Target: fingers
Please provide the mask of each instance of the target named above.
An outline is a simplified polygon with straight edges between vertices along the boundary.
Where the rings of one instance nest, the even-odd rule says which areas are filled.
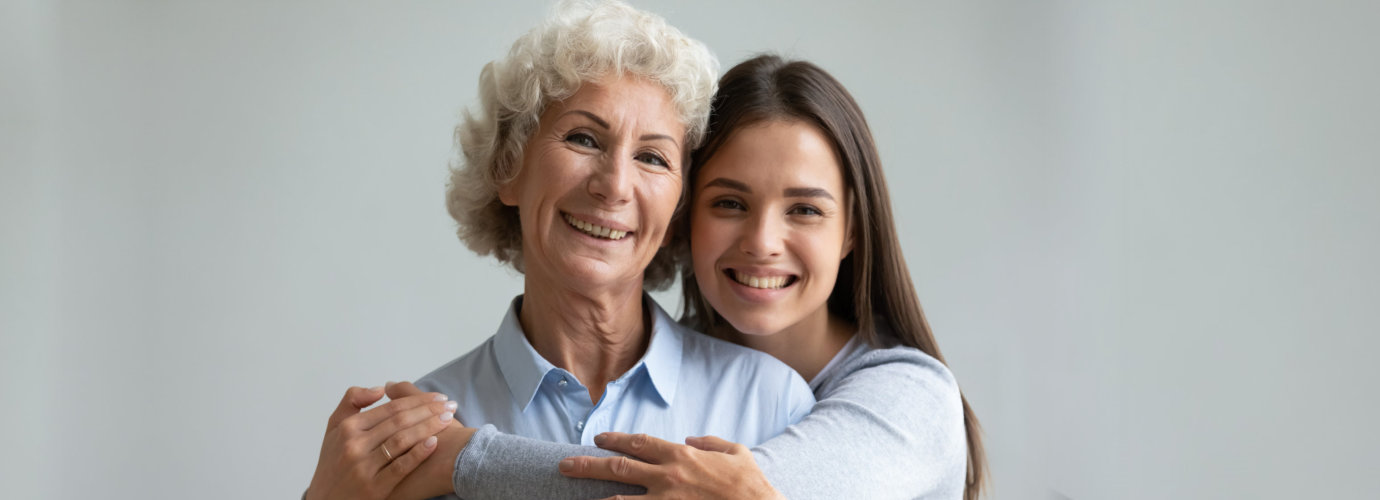
[[[371,434],[377,432],[383,439],[381,445],[391,452],[396,459],[398,454],[403,453],[412,448],[418,443],[424,442],[428,437],[435,436],[445,429],[451,420],[450,416],[454,406],[453,402],[440,403],[443,407],[443,411],[439,414],[428,411],[434,408],[422,407],[400,414],[371,430]],[[389,432],[394,425],[398,426],[396,432]]]
[[[566,477],[608,480],[643,486],[650,488],[653,482],[659,478],[654,465],[635,460],[627,457],[600,457],[581,456],[566,458],[559,463],[559,471]]]
[[[400,399],[409,396],[420,394],[423,392],[410,382],[403,381],[401,382],[391,382],[385,385],[385,389],[387,394],[390,399]]]
[[[411,382],[403,381],[401,382],[390,382],[385,385],[385,391],[390,399],[400,399],[424,393]],[[460,423],[457,416],[456,424]]]
[[[411,449],[401,456],[397,456],[393,461],[379,471],[375,478],[382,491],[391,491],[400,483],[402,479],[415,470],[429,456],[436,450],[438,439],[435,435],[426,438],[417,446],[411,446]]]
[[[384,394],[383,387],[364,388],[358,387],[349,387],[337,408],[329,417],[327,429],[329,430],[337,426],[345,419],[358,414],[361,409],[367,407],[382,398]]]
[[[349,418],[358,428],[367,430],[376,426],[399,413],[435,402],[445,401],[449,398],[444,395],[436,393],[424,393],[390,401],[382,405]]]
[[[669,442],[643,434],[631,434],[615,432],[605,432],[596,436],[594,440],[597,447],[637,457],[644,461],[656,464],[663,463],[671,459],[681,445]]]
[[[704,436],[702,437],[687,437],[685,441],[687,445],[705,451],[732,454],[749,453],[750,451],[743,445],[722,439],[716,436]]]
[[[429,435],[436,434],[453,420],[453,413],[456,407],[454,402],[433,401],[397,413],[367,431],[366,444],[376,446],[389,440],[389,450],[400,452]],[[403,441],[409,436],[414,438],[410,441]],[[420,426],[420,429],[412,430],[411,428]]]

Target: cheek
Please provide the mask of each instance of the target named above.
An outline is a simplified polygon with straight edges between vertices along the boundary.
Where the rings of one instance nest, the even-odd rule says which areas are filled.
[[[841,261],[844,257],[843,250],[844,241],[842,228],[830,228],[804,240],[804,245],[797,246],[801,258],[809,267],[810,272],[815,275],[817,281],[823,280],[830,281],[836,279]]]
[[[656,175],[642,180],[642,185],[639,190],[643,195],[645,215],[666,219],[669,226],[669,220],[679,202],[681,194],[681,186],[678,178],[662,175]]]
[[[731,229],[724,224],[711,218],[696,215],[692,217],[691,234],[691,249],[693,265],[697,273],[712,272],[714,264],[722,254]]]

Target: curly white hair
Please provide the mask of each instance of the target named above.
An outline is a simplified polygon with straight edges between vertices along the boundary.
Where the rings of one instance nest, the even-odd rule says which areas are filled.
[[[498,188],[517,177],[525,144],[538,127],[538,119],[548,103],[570,97],[585,83],[612,75],[635,74],[665,87],[686,128],[685,151],[687,157],[703,138],[717,81],[718,62],[705,45],[686,36],[658,16],[614,0],[575,0],[558,3],[549,17],[514,43],[506,58],[488,63],[480,74],[478,109],[467,110],[454,135],[463,155],[453,167],[446,197],[449,214],[459,223],[458,235],[468,248],[481,255],[490,255],[522,272],[522,238],[517,208],[504,205],[498,198]],[[661,249],[645,273],[644,286],[655,289],[667,286],[674,276],[675,255],[680,251],[674,247]]]

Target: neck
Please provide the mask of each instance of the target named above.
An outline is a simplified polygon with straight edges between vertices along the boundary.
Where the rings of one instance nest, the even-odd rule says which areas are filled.
[[[589,389],[592,403],[599,400],[607,384],[629,370],[645,352],[650,338],[648,325],[644,322],[641,286],[628,286],[597,290],[592,294],[550,286],[548,281],[539,279],[529,274],[525,279],[525,290],[519,319],[528,341],[541,356],[554,365],[570,372]]]
[[[855,327],[848,322],[829,313],[826,308],[822,308],[816,313],[812,314],[800,322],[774,334],[764,335],[737,334],[732,336],[741,344],[767,353],[788,365],[796,371],[807,381],[812,381],[852,337],[855,333]]]

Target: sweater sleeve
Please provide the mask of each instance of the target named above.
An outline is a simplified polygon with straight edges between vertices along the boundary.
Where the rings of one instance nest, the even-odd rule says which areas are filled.
[[[771,484],[786,497],[795,500],[817,498],[914,498],[961,499],[966,475],[966,442],[961,401],[955,379],[943,364],[918,350],[902,347],[868,351],[842,364],[832,379],[818,387],[820,399],[810,414],[781,434],[753,448],[754,457]]]
[[[498,432],[494,426],[486,425],[478,429],[457,458],[453,482],[457,497],[469,500],[480,500],[494,498],[529,498],[578,499],[601,498],[618,495],[641,495],[647,493],[644,487],[609,481],[567,478],[558,472],[558,463],[566,457],[583,455],[605,457],[619,454],[595,447],[542,441]]]

